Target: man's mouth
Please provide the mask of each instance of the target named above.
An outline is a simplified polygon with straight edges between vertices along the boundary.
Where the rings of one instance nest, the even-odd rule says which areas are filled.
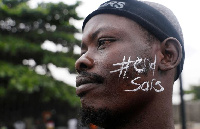
[[[104,78],[101,76],[94,73],[82,72],[77,76],[76,81],[76,88],[77,86],[76,92],[79,97],[81,97],[85,95],[87,91],[94,89],[98,84],[102,84],[104,82]]]

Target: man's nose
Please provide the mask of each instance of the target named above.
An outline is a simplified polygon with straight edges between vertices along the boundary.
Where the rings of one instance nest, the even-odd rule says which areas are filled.
[[[86,71],[92,68],[94,64],[94,60],[89,57],[85,54],[84,54],[76,61],[75,66],[76,70],[79,74],[81,71]]]

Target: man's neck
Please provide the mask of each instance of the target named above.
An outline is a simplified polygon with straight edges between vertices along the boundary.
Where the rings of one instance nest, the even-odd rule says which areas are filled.
[[[147,107],[143,109],[139,114],[138,112],[136,116],[134,112],[134,114],[132,118],[129,118],[129,121],[125,126],[121,127],[117,127],[114,129],[174,129],[173,115],[171,99],[170,100],[166,100],[167,97],[168,96],[164,96],[165,98],[160,98],[158,99],[162,101],[153,101],[147,105]],[[165,99],[166,101],[164,101]]]

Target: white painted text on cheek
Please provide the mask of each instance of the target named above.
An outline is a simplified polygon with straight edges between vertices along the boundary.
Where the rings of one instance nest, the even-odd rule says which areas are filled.
[[[115,71],[110,71],[110,73],[120,72],[119,75],[119,77],[123,76],[123,78],[129,78],[125,76],[127,75],[126,74],[129,68],[129,67],[133,67],[135,71],[139,74],[141,74],[147,71],[147,69],[151,70],[154,77],[154,75],[156,64],[156,56],[155,54],[154,62],[151,62],[149,59],[145,58],[144,59],[142,58],[137,57],[137,60],[133,61],[130,60],[131,57],[129,57],[127,62],[126,63],[126,58],[124,55],[123,59],[124,60],[120,63],[113,64],[113,66],[120,66],[120,69],[114,70]],[[154,78],[150,81],[144,81],[144,82],[139,84],[135,82],[138,80],[138,81],[142,78],[140,77],[136,77],[130,82],[135,86],[137,86],[138,87],[131,90],[124,90],[127,91],[136,91],[140,90],[145,91],[149,91],[153,89],[156,91],[154,92],[160,92],[164,91],[164,87],[161,85],[161,81],[159,81]],[[155,88],[158,87],[160,88]]]

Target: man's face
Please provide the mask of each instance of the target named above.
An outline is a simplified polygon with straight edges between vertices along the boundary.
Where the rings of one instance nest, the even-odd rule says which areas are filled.
[[[148,70],[144,73],[139,72],[134,69],[134,62],[128,64],[123,66],[127,66],[127,69],[121,70],[119,69],[123,67],[122,62],[135,61],[139,58],[145,58],[154,63],[155,57],[156,49],[148,44],[143,32],[139,26],[134,22],[126,18],[113,15],[105,14],[101,14],[96,16],[89,20],[84,29],[82,41],[81,53],[81,57],[77,60],[76,64],[76,68],[80,75],[77,78],[77,87],[76,91],[78,96],[80,96],[81,100],[82,108],[86,108],[91,107],[95,110],[102,109],[107,109],[113,112],[117,112],[121,113],[128,114],[133,111],[136,112],[140,111],[145,104],[152,100],[155,93],[155,91],[148,91],[148,92],[140,90],[134,91],[124,91],[129,90],[136,89],[138,86],[131,83],[132,80],[139,77],[141,77],[135,80],[135,83],[140,84],[147,81],[151,82],[153,78],[152,71]],[[136,67],[140,68],[144,67],[144,65]]]

